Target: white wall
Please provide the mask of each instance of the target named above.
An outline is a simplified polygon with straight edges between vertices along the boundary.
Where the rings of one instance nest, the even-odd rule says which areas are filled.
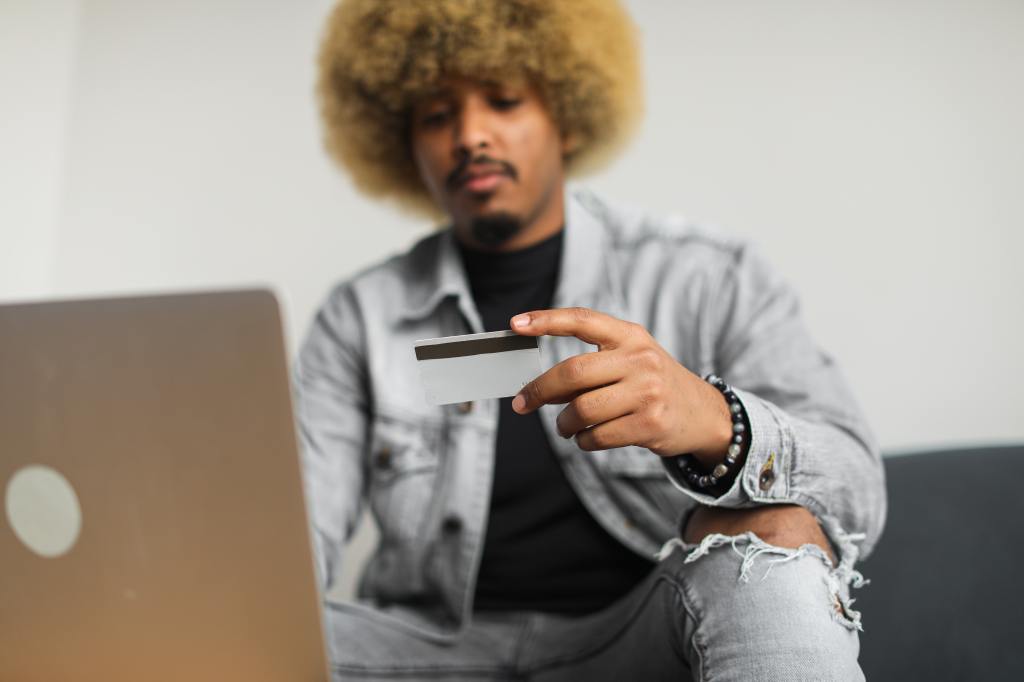
[[[66,130],[70,117],[69,103],[78,5],[77,0],[52,0],[37,2],[0,0],[0,299],[31,297],[49,293],[53,290],[54,258],[67,146]]]
[[[752,236],[801,291],[810,323],[820,343],[839,358],[888,451],[954,443],[1021,440],[1024,435],[1024,402],[1016,393],[1024,378],[1020,339],[1024,334],[1024,275],[1017,265],[1024,244],[1024,52],[1024,4],[1012,1],[893,1],[661,2],[630,2],[645,33],[649,93],[647,126],[631,152],[595,184],[615,194],[717,223]]]
[[[628,2],[644,32],[649,113],[643,131],[620,163],[587,183],[613,197],[710,221],[754,238],[799,289],[815,336],[843,363],[888,452],[945,444],[1024,441],[1024,409],[1016,391],[1024,378],[1018,338],[1024,333],[1024,273],[1015,263],[1024,248],[1024,205],[1020,200],[1024,159],[1024,4],[1010,0],[868,2],[848,0],[713,3],[636,0]],[[289,308],[288,334],[294,346],[331,282],[412,242],[430,226],[355,195],[321,153],[311,90],[315,44],[328,0],[178,0],[0,0],[0,300],[268,283],[280,290]]]
[[[66,188],[55,256],[55,287],[59,293],[104,292],[270,283],[280,290],[288,306],[293,346],[331,282],[363,263],[406,243],[414,233],[391,210],[359,200],[322,155],[311,87],[316,39],[325,5],[321,2],[286,2],[239,0],[159,2],[151,0],[113,0],[105,2],[83,2],[72,96]]]

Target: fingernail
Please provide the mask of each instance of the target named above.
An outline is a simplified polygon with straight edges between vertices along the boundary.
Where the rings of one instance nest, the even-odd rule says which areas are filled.
[[[526,314],[522,314],[514,317],[511,322],[513,327],[521,328],[529,325],[531,320],[530,319],[530,315]]]
[[[512,402],[512,407],[514,411],[518,412],[525,408],[526,401],[522,394],[517,394],[514,398]]]

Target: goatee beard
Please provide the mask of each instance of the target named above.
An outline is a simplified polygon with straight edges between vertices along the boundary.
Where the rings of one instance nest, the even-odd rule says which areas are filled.
[[[496,213],[491,215],[481,216],[473,219],[470,226],[472,235],[477,242],[486,247],[496,247],[506,242],[521,231],[523,226],[520,218],[508,213]]]

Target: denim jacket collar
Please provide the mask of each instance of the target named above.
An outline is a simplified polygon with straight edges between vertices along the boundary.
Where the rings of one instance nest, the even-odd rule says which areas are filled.
[[[426,240],[430,242],[433,249],[424,255],[425,269],[420,276],[405,280],[406,294],[404,298],[406,303],[400,313],[401,318],[407,320],[418,320],[428,317],[446,297],[452,296],[462,299],[470,298],[468,282],[459,255],[452,228],[448,226]]]

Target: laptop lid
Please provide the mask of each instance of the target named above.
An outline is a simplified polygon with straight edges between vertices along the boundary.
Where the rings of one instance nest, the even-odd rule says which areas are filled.
[[[0,306],[0,551],[0,680],[34,681],[81,680],[230,680],[294,682],[327,680],[319,606],[301,484],[288,371],[277,300],[266,290],[8,305]]]

